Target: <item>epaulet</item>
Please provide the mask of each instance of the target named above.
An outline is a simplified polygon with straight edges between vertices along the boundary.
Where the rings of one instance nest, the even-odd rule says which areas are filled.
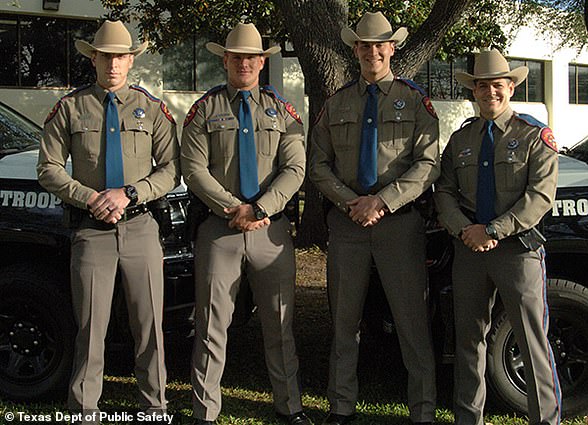
[[[475,117],[470,117],[465,120],[461,125],[459,129],[461,129],[460,130],[474,122],[478,120],[480,118],[473,116]]]
[[[268,94],[276,99],[284,105],[287,112],[300,124],[302,124],[301,118],[297,112],[292,104],[290,103],[282,96],[279,93],[272,85],[266,85],[261,87],[260,86],[260,90]]]
[[[203,95],[193,103],[184,120],[183,127],[186,127],[194,118],[198,109],[200,104],[202,103],[211,96],[217,93],[226,88],[226,84],[222,84],[214,87],[210,89]]]
[[[515,118],[516,118],[530,126],[534,127],[541,128],[540,138],[543,143],[551,149],[558,153],[557,144],[555,138],[551,129],[546,125],[532,116],[527,114],[514,113]]]
[[[356,80],[352,80],[346,83],[335,91],[335,94],[346,89],[351,87],[358,83],[358,79],[354,79]]]
[[[412,89],[418,91],[421,95],[426,96],[427,96],[427,94],[417,83],[412,80],[403,78],[397,78],[397,81],[399,81],[403,83]]]
[[[68,93],[60,98],[61,99],[57,102],[49,113],[44,122],[44,124],[46,124],[53,119],[56,114],[60,108],[62,104],[62,101],[67,99],[68,98],[73,97],[73,95],[92,86],[94,84],[89,83],[79,87]]]
[[[173,124],[175,124],[175,121],[169,110],[164,102],[158,98],[154,96],[146,89],[140,86],[132,84],[129,88],[141,93],[147,97],[150,101],[154,102],[158,102],[161,110],[166,118]]]
[[[413,90],[419,92],[422,96],[422,102],[425,108],[430,115],[436,119],[438,119],[438,117],[431,101],[426,92],[415,82],[409,79],[397,78],[397,82],[398,81],[404,84]]]

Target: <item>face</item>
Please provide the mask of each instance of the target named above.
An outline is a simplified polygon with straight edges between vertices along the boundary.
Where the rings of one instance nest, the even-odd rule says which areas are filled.
[[[130,54],[117,54],[111,53],[95,52],[92,57],[92,63],[96,70],[97,78],[97,83],[102,87],[111,91],[115,91],[126,85],[127,77],[129,71],[132,67],[134,62],[134,55]]]
[[[395,51],[395,45],[391,42],[369,42],[357,41],[353,49],[355,55],[359,60],[362,76],[370,83],[376,82],[386,76],[390,71],[390,60]]]
[[[501,115],[506,110],[509,105],[510,99],[513,95],[515,86],[511,79],[505,78],[497,78],[499,79],[481,80],[475,81],[475,85],[473,91],[474,96],[480,109],[480,115],[486,119],[494,119]]]
[[[236,53],[226,52],[223,59],[224,67],[227,72],[228,82],[234,87],[241,90],[250,90],[259,84],[259,75],[265,63],[265,57],[261,55]]]

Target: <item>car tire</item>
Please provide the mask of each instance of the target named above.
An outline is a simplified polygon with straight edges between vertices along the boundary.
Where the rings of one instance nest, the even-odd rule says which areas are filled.
[[[28,264],[8,266],[0,271],[0,393],[3,397],[21,401],[49,400],[62,398],[67,389],[72,367],[76,327],[74,322],[69,294],[64,292],[64,280],[52,279],[50,271]]]
[[[563,398],[563,416],[585,415],[588,411],[588,288],[580,284],[565,279],[548,279],[548,299],[550,316],[549,339],[555,359]],[[488,336],[487,381],[494,395],[508,406],[523,414],[527,412],[526,390],[522,360],[506,313],[501,306],[495,313],[491,330]]]

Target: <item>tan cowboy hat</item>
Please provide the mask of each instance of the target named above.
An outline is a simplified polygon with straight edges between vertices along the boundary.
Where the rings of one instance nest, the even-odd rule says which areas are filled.
[[[266,50],[263,50],[261,36],[254,24],[250,23],[246,24],[242,23],[238,23],[228,34],[224,47],[216,43],[212,42],[206,43],[206,48],[214,54],[223,57],[225,52],[248,54],[256,54],[265,56],[269,56],[279,52],[281,50],[280,46],[273,46]]]
[[[522,83],[526,78],[529,71],[526,66],[519,67],[511,71],[508,62],[498,50],[494,49],[487,49],[480,52],[475,61],[473,75],[465,72],[456,72],[455,76],[456,80],[464,86],[470,89],[474,89],[476,80],[503,78],[510,78],[516,86]]]
[[[94,38],[93,45],[83,40],[75,40],[75,48],[84,56],[91,58],[93,53],[97,51],[106,53],[131,54],[138,56],[144,52],[148,45],[147,40],[133,49],[131,35],[122,22],[118,21],[110,21],[106,20],[96,33]]]
[[[394,42],[398,45],[401,45],[407,37],[408,32],[406,27],[402,27],[393,33],[392,28],[389,22],[381,12],[371,13],[373,12],[366,12],[357,24],[355,32],[349,28],[343,28],[341,31],[341,37],[346,45],[353,47],[357,41],[372,42],[382,42],[389,41]]]

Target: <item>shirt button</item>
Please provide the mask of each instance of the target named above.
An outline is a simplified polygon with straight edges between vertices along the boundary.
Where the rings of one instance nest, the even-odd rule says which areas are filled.
[[[344,119],[342,118],[341,117],[340,122],[344,122]]]

